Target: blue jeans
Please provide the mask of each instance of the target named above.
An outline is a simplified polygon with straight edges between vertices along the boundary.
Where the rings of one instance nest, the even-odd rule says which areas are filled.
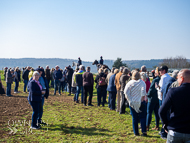
[[[83,97],[84,91],[83,90],[83,86],[77,86],[76,89],[77,90],[76,93],[76,97],[75,101],[78,101],[78,98],[81,90],[81,103],[83,103]]]
[[[102,106],[104,106],[106,99],[107,92],[106,88],[98,88],[97,91],[97,97],[98,95],[97,99],[98,105],[99,107],[101,103],[102,103]],[[101,102],[101,98],[103,98],[103,102],[102,102]]]
[[[116,92],[109,91],[109,95],[110,99],[109,107],[111,110],[115,110],[115,106],[116,96]]]
[[[39,107],[38,119],[38,123],[41,123],[43,121],[41,119],[43,114],[43,110],[44,100],[44,96],[42,96],[42,101]]]
[[[7,96],[11,95],[11,83],[7,83],[6,95],[9,95]]]
[[[18,81],[15,81],[15,85],[14,92],[18,92]]]
[[[28,80],[24,80],[24,90],[23,88],[24,92],[26,92],[26,88],[28,83]]]
[[[60,80],[54,80],[54,94],[56,94],[56,90],[58,85],[58,90],[59,94],[61,94],[60,89],[62,88],[60,87],[61,83]]]
[[[43,104],[41,102],[29,101],[29,103],[32,107],[33,111],[32,117],[32,121],[31,126],[33,127],[37,127],[38,126],[37,121],[38,116],[39,112],[40,105]]]
[[[65,90],[66,82],[67,81],[62,81],[61,84],[61,88],[62,92]]]
[[[169,130],[167,137],[167,143],[190,143],[190,134],[180,133]]]
[[[159,106],[163,105],[162,104],[162,100],[159,100]]]
[[[51,87],[55,88],[54,87],[54,80],[51,80]]]
[[[156,123],[157,128],[159,125],[159,121],[160,119],[158,113],[159,107],[159,103],[148,102],[147,109],[147,115],[146,126],[149,126],[151,122],[152,118],[152,112],[154,111]]]
[[[142,133],[146,133],[146,107],[145,107],[146,105],[144,100],[142,103],[141,101],[140,113],[137,113],[133,108],[129,106],[131,111],[133,123],[133,131],[135,135],[139,135],[138,125],[139,119],[140,118],[141,127]]]

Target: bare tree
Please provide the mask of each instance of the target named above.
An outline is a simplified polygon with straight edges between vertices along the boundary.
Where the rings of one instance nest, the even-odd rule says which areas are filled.
[[[159,65],[166,65],[170,68],[190,68],[190,64],[184,56],[175,56],[177,57],[172,58],[174,57],[171,57],[163,59],[163,62]]]

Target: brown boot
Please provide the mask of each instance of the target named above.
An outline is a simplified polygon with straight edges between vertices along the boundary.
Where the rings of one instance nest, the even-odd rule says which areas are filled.
[[[153,130],[159,131],[159,126],[155,126],[155,127],[151,129]]]

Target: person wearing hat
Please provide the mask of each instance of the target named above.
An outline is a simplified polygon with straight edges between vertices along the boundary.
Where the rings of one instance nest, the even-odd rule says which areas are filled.
[[[102,66],[104,61],[102,56],[101,55],[99,63],[100,63]]]
[[[170,76],[167,72],[168,72],[168,67],[164,65],[162,66],[161,66],[159,70],[161,77],[161,78],[158,85],[157,84],[155,85],[157,90],[158,90],[158,96],[160,107],[162,104],[163,89],[164,85],[168,82],[171,77]]]
[[[82,66],[82,60],[80,58],[79,56],[77,66],[78,68],[81,64]]]
[[[158,132],[159,128],[159,121],[160,119],[158,114],[159,106],[159,102],[157,89],[155,88],[155,84],[158,83],[159,83],[160,79],[160,77],[159,68],[157,67],[154,74],[155,76],[155,77],[152,82],[148,91],[147,98],[148,98],[147,109],[147,115],[146,124],[147,130],[148,132],[151,123],[152,117],[152,113],[154,110],[156,124],[155,128],[152,128],[152,130],[157,130]]]
[[[8,69],[8,71],[6,73],[6,79],[7,87],[6,92],[6,96],[12,96],[11,93],[11,85],[15,76],[13,73],[14,73],[14,70],[12,69]]]

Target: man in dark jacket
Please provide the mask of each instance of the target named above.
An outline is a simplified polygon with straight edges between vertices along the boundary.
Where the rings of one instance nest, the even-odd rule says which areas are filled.
[[[26,70],[23,71],[22,77],[24,81],[24,88],[23,90],[26,94],[26,88],[29,80],[28,77],[30,71],[30,67],[28,66]]]
[[[45,76],[47,80],[48,84],[49,87],[50,80],[51,78],[49,66],[47,64],[45,71]]]
[[[66,75],[66,79],[69,91],[69,95],[71,95],[71,88],[72,80],[72,76],[74,71],[73,70],[69,65],[67,68],[66,66],[67,71]]]
[[[189,104],[190,98],[190,74],[190,70],[186,69],[184,69],[180,71],[178,75],[178,82],[180,86],[178,87],[169,89],[169,90],[163,103],[161,107],[160,108],[159,112],[161,120],[164,125],[163,127],[168,133],[167,139],[167,143],[174,142],[190,142],[190,113],[189,115],[190,108]],[[167,114],[168,110],[170,110],[170,118],[168,121]]]
[[[171,86],[172,83],[176,81],[177,77],[177,75],[179,72],[179,70],[174,70],[171,77],[168,81],[163,87],[163,92],[162,101],[163,103],[165,99],[170,86]],[[161,130],[161,137],[162,139],[166,139],[167,138],[167,134],[163,128]],[[169,114],[170,116],[169,110],[167,116],[169,120]]]
[[[60,85],[60,81],[62,77],[62,72],[60,70],[58,64],[55,68],[55,70],[53,74],[54,82],[54,95],[56,95],[56,90],[58,85],[58,89],[59,95],[61,95],[60,88],[61,88]]]
[[[100,58],[100,62],[99,62],[102,66],[104,61],[102,55]]]
[[[85,74],[84,72],[82,76],[83,80],[84,94],[84,101],[83,99],[84,103],[84,106],[86,106],[87,99],[87,95],[89,92],[88,106],[94,106],[90,103],[92,103],[93,89],[94,80],[93,75],[94,74],[90,73],[90,67],[87,67],[86,70]]]
[[[79,103],[78,98],[81,90],[81,103],[83,103],[83,81],[82,74],[84,73],[84,69],[85,70],[83,65],[80,65],[79,67],[79,71],[75,74],[74,79],[75,82],[77,87],[76,97],[75,101],[77,102],[75,103]]]
[[[11,93],[11,85],[13,81],[14,75],[13,76],[14,70],[13,69],[9,69],[6,73],[6,79],[7,87],[6,92],[6,96],[12,96]]]

